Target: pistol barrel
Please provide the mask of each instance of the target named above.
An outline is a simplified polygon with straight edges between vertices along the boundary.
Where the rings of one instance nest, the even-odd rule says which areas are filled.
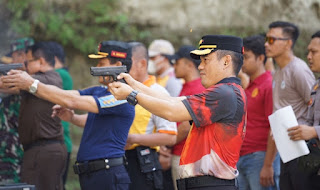
[[[127,72],[127,70],[126,66],[112,66],[110,67],[92,67],[90,68],[90,72],[92,76],[107,76],[112,77],[113,81],[118,81],[117,78],[117,77],[120,73]],[[120,81],[125,83],[124,79],[120,80]]]
[[[21,63],[12,63],[10,64],[0,64],[0,73],[6,75],[7,73],[8,72],[12,69],[16,69],[23,68],[23,64]]]

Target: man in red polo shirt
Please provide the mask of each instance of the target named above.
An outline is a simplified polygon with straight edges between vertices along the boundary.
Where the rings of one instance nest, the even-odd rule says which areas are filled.
[[[240,149],[243,141],[245,131],[247,106],[245,93],[240,84],[240,79],[236,77],[243,63],[243,46],[242,39],[234,36],[216,35],[208,35],[201,38],[199,45],[199,49],[190,52],[190,56],[195,59],[202,59],[198,68],[200,72],[201,83],[207,89],[199,94],[180,97],[171,97],[162,93],[156,92],[135,80],[127,74],[121,73],[118,77],[119,79],[124,78],[127,84],[116,82],[109,84],[110,90],[118,100],[125,99],[132,104],[137,104],[137,103],[152,113],[168,120],[179,122],[192,120],[193,124],[182,152],[180,162],[178,186],[179,190],[189,189],[214,190],[236,190],[235,179],[238,175],[236,164],[239,158]]]
[[[273,105],[272,100],[272,76],[270,72],[265,70],[264,64],[266,59],[264,46],[265,38],[260,35],[247,37],[243,40],[244,46],[244,63],[242,69],[250,78],[249,86],[245,90],[248,104],[247,111],[247,123],[246,134],[240,153],[240,158],[237,164],[237,167],[239,171],[238,182],[239,180],[239,190],[245,190],[249,189],[254,190],[275,189],[279,189],[280,161],[279,156],[275,157],[277,151],[270,135],[270,127],[268,119],[268,116],[272,114]]]

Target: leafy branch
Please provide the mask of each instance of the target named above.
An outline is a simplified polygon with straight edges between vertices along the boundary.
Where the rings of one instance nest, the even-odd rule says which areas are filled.
[[[84,53],[95,51],[98,43],[103,40],[121,40],[125,41],[130,40],[134,40],[143,41],[150,36],[150,32],[143,27],[130,24],[127,16],[118,11],[120,6],[119,1],[113,0],[95,0],[69,1],[65,2],[61,1],[33,0],[6,0],[5,4],[10,14],[10,21],[12,29],[16,32],[22,35],[35,37],[38,40],[54,40],[59,42],[64,45],[72,46]]]

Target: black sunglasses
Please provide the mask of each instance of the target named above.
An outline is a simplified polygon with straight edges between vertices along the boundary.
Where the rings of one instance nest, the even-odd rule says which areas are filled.
[[[273,43],[277,40],[289,40],[289,38],[285,38],[271,37],[265,37],[265,42],[268,42],[270,45],[275,44]]]

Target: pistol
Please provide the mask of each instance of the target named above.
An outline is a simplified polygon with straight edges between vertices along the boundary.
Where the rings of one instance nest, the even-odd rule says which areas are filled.
[[[23,63],[16,63],[4,64],[0,63],[0,74],[3,75],[7,75],[7,71],[8,72],[12,69],[16,69],[23,68]]]
[[[118,80],[117,77],[120,73],[126,73],[127,71],[127,67],[125,66],[112,66],[110,67],[92,67],[90,68],[90,72],[92,76],[103,76],[104,82],[109,82],[118,81],[125,83],[127,82],[124,79]],[[105,80],[104,76],[109,76],[113,79],[112,80],[106,81]]]

